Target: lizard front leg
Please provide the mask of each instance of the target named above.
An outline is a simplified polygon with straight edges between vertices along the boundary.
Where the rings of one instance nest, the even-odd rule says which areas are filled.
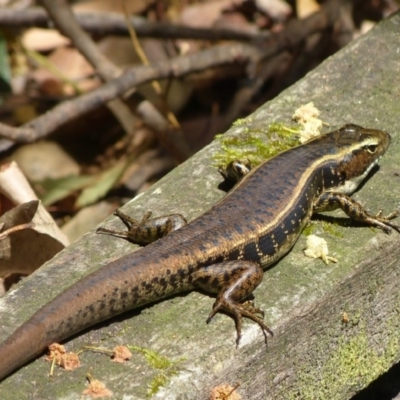
[[[96,232],[109,234],[127,239],[135,243],[145,245],[153,242],[165,236],[171,232],[178,229],[187,224],[186,219],[180,214],[174,214],[152,218],[150,218],[152,213],[148,212],[144,215],[141,221],[138,221],[118,209],[113,213],[116,215],[122,220],[127,227],[126,231],[115,230],[102,227],[98,228]]]
[[[364,207],[349,196],[342,193],[329,192],[322,195],[314,206],[313,209],[314,212],[327,211],[331,211],[339,208],[355,221],[363,222],[362,223],[382,229],[386,233],[391,233],[391,229],[393,229],[400,233],[400,226],[390,221],[400,215],[398,211],[393,212],[386,216],[382,216],[382,211],[379,211],[377,215],[372,215],[367,212]]]
[[[245,176],[251,171],[251,164],[249,160],[234,160],[229,163],[226,167],[219,167],[218,171],[225,179],[230,181],[234,183],[237,183]]]
[[[207,320],[207,324],[211,321],[215,314],[222,311],[228,313],[234,318],[236,327],[237,335],[236,342],[238,345],[241,337],[242,323],[242,317],[251,319],[260,326],[267,343],[267,334],[274,335],[271,330],[263,321],[264,313],[261,309],[256,308],[249,302],[245,302],[251,295],[254,289],[261,283],[263,276],[263,271],[260,265],[254,262],[238,260],[224,262],[200,268],[193,275],[193,285],[210,293],[217,293],[217,297],[212,310]]]

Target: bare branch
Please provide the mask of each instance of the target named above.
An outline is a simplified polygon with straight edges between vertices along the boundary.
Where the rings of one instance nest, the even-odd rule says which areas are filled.
[[[94,42],[86,32],[82,30],[75,18],[66,0],[39,0],[49,13],[60,32],[69,37],[76,48],[86,57],[102,78],[103,80],[108,81],[122,74],[121,69],[117,67],[102,54]],[[131,112],[129,108],[120,100],[114,99],[107,105],[116,116],[127,132],[131,132],[135,125],[136,118]],[[183,147],[174,143],[173,140],[174,136],[170,135],[169,147],[173,156],[179,163],[191,156],[187,146]]]
[[[134,16],[130,18],[134,28],[138,36],[143,37],[178,39],[225,40],[250,41],[261,36],[266,38],[268,33],[259,33],[239,32],[236,30],[216,28],[208,29],[192,28],[180,25],[176,25],[167,23],[155,23],[149,22],[142,18]],[[75,12],[74,15],[79,24],[84,30],[93,35],[114,35],[127,36],[129,35],[125,20],[122,15],[117,13],[90,12]],[[27,28],[31,27],[54,28],[53,24],[45,10],[38,7],[20,10],[4,8],[0,9],[0,27],[15,28]]]
[[[289,22],[285,30],[279,33],[272,34],[269,40],[257,46],[245,44],[230,44],[218,45],[193,55],[183,56],[146,66],[133,67],[121,76],[105,84],[101,87],[75,99],[67,101],[57,106],[47,113],[26,124],[19,128],[13,128],[0,124],[0,136],[18,142],[31,142],[44,137],[67,122],[85,114],[122,94],[133,87],[157,79],[176,77],[182,77],[188,74],[202,71],[208,68],[237,63],[244,65],[250,63],[256,63],[263,59],[270,57],[284,50],[295,47],[311,34],[330,27],[336,22],[339,9],[338,4],[340,0],[328,2],[322,10],[301,21],[293,20]]]
[[[105,82],[120,75],[122,71],[107,59],[98,49],[96,45],[89,35],[80,27],[71,10],[68,3],[64,0],[40,0],[60,32],[68,37],[76,48],[83,54]],[[132,133],[136,119],[127,105],[121,99],[113,99],[107,106],[115,116],[121,125],[127,133]]]

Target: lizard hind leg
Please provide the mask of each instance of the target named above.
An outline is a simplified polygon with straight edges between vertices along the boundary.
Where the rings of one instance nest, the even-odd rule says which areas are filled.
[[[271,329],[263,322],[264,312],[253,306],[252,302],[246,300],[251,296],[254,289],[261,283],[263,276],[263,271],[258,263],[247,261],[238,260],[234,261],[228,261],[203,267],[196,271],[193,276],[193,284],[197,287],[211,293],[217,293],[217,297],[207,321],[208,324],[218,312],[224,312],[231,315],[235,321],[237,336],[236,343],[239,344],[241,336],[243,317],[250,319],[256,323],[261,327],[266,343],[268,334],[273,335]]]

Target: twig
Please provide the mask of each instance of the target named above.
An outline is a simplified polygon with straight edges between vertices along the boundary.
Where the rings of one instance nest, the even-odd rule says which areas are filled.
[[[207,68],[234,62],[246,63],[251,58],[255,57],[257,50],[253,47],[239,44],[229,45],[219,45],[193,55],[179,57],[169,60],[165,60],[149,66],[138,66],[130,69],[121,76],[86,94],[72,100],[65,101],[46,113],[18,128],[14,128],[0,123],[0,135],[4,138],[20,143],[35,141],[46,136],[62,125],[99,107],[122,94],[131,88],[155,79],[159,79],[175,77],[181,77],[189,73],[202,71]]]
[[[108,81],[122,74],[121,69],[117,67],[106,58],[100,51],[89,35],[84,32],[77,22],[66,0],[39,0],[50,14],[61,33],[69,37],[76,48],[84,55],[99,74],[103,80]],[[136,118],[122,101],[113,100],[108,105],[124,127],[125,131],[131,132],[135,125]],[[169,148],[173,157],[178,163],[183,161],[191,154],[184,151],[185,147],[181,147],[174,143],[174,137],[169,135]]]
[[[270,39],[261,46],[254,46],[243,44],[218,45],[193,55],[182,56],[147,66],[133,67],[121,76],[105,84],[99,88],[76,99],[67,101],[57,106],[47,113],[26,124],[19,128],[13,128],[0,123],[0,136],[18,142],[31,142],[44,137],[67,122],[73,119],[83,115],[116,97],[120,96],[129,89],[150,80],[175,77],[181,77],[191,73],[202,71],[208,68],[234,63],[246,64],[250,61],[256,62],[274,55],[283,50],[295,47],[311,34],[332,26],[336,21],[339,1],[329,1],[321,10],[302,21],[293,20],[289,23],[284,31],[270,35]]]
[[[193,28],[165,23],[153,23],[139,17],[129,17],[136,32],[139,37],[146,37],[176,39],[222,40],[251,41],[261,36],[266,38],[270,35],[266,32],[260,33],[239,32],[235,30],[217,28],[207,29]],[[128,36],[129,32],[124,17],[120,14],[115,13],[91,12],[75,12],[74,15],[80,26],[86,31],[94,35],[113,35]],[[41,8],[36,7],[25,9],[14,9],[0,8],[0,27],[14,28],[27,28],[31,27],[54,28],[53,24],[45,10]]]
[[[144,99],[138,106],[136,110],[138,114],[146,125],[154,131],[155,131],[160,142],[162,143],[169,153],[175,154],[175,148],[179,148],[184,154],[191,154],[191,151],[188,145],[182,130],[175,127],[171,128],[166,118],[148,101]],[[171,148],[171,144],[173,144],[173,148]]]
[[[141,46],[139,41],[135,30],[133,26],[130,22],[129,16],[125,6],[124,7],[125,17],[134,49],[135,49],[137,55],[141,61],[143,65],[149,65],[150,63],[146,55]],[[179,129],[180,125],[178,121],[175,116],[169,108],[164,96],[163,95],[163,91],[160,84],[157,80],[151,82],[153,88],[155,92],[161,99],[169,121],[175,129]]]
[[[41,4],[45,7],[60,32],[68,37],[76,48],[83,54],[99,74],[103,80],[107,81],[120,75],[121,73],[120,69],[113,65],[106,57],[101,54],[96,45],[87,33],[79,26],[68,4],[65,0],[40,0]],[[134,129],[136,119],[128,107],[120,99],[114,99],[107,105],[111,110],[128,134]]]
[[[0,233],[0,240],[4,240],[6,238],[12,233],[20,231],[26,229],[30,229],[34,227],[36,225],[32,222],[27,223],[21,224],[12,227]],[[1,228],[0,231],[2,228],[1,226]]]

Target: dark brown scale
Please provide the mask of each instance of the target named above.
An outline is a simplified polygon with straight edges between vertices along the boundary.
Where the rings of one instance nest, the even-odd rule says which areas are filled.
[[[271,265],[291,249],[315,208],[321,211],[326,203],[333,208],[340,207],[353,218],[388,231],[400,228],[388,221],[393,217],[372,216],[345,194],[336,192],[327,196],[326,190],[334,190],[348,180],[363,174],[388,148],[390,141],[389,134],[352,125],[348,125],[339,130],[314,139],[306,144],[282,153],[247,174],[227,196],[209,211],[187,225],[140,250],[112,262],[76,283],[38,311],[0,346],[0,380],[42,352],[50,343],[62,341],[90,326],[121,313],[183,291],[199,288],[218,294],[208,321],[220,310],[232,315],[236,323],[238,341],[241,335],[242,317],[251,319],[261,327],[265,337],[272,332],[262,320],[263,312],[245,301],[262,280],[263,268]],[[160,228],[160,218],[151,218],[149,212],[139,222],[129,217],[124,220],[129,231],[116,233],[132,240],[138,239],[144,242],[156,240],[167,232],[185,224],[183,216],[169,216],[164,218],[166,230]],[[369,144],[369,138],[375,142],[375,148]],[[154,236],[151,240],[146,237],[147,232]],[[102,232],[110,233],[109,229],[102,228]],[[120,210],[117,215],[126,217]]]

